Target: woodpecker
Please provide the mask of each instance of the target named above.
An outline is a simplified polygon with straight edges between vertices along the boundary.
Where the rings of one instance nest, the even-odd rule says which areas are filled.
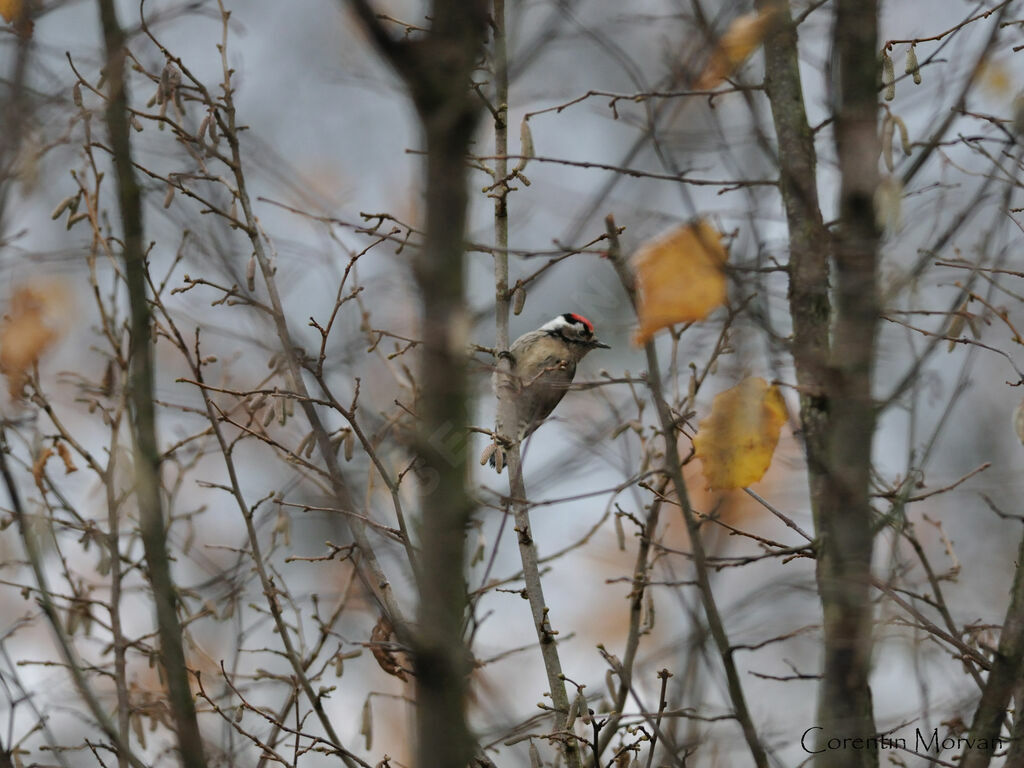
[[[536,430],[562,399],[573,379],[577,365],[588,352],[596,348],[611,348],[594,337],[594,325],[582,315],[565,312],[540,327],[517,338],[507,353],[510,369],[508,375],[496,370],[493,379],[493,387],[497,400],[496,441],[484,450],[479,463],[487,462],[500,473],[506,463],[505,448],[521,442]]]

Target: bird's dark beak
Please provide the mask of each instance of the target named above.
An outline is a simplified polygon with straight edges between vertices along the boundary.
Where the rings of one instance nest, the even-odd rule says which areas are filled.
[[[608,349],[612,348],[606,344],[596,340],[592,340],[591,345],[596,348],[601,348]]]

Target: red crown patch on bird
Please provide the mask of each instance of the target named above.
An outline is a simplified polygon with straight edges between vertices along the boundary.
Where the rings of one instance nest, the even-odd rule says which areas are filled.
[[[570,317],[586,326],[589,331],[594,332],[594,327],[592,323],[586,318],[581,315],[574,313],[569,313]]]

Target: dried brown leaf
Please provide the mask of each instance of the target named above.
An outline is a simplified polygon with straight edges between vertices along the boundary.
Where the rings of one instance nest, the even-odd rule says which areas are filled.
[[[394,654],[386,645],[393,635],[393,629],[390,623],[385,617],[381,616],[371,632],[371,638],[370,649],[379,666],[387,673],[398,678],[403,681],[407,681],[407,675]]]
[[[40,491],[44,491],[43,477],[44,479],[45,466],[49,458],[54,454],[54,450],[48,447],[41,452],[33,464],[32,473],[35,482]]]
[[[8,312],[0,323],[0,372],[7,377],[10,395],[14,398],[20,397],[29,373],[41,356],[57,339],[58,335],[53,326],[53,315],[61,300],[60,291],[53,287],[37,288],[22,286],[16,290],[11,300]]]
[[[74,462],[70,451],[67,445],[63,442],[58,442],[56,445],[57,452],[64,464],[66,474],[70,474],[77,471],[78,469]]]

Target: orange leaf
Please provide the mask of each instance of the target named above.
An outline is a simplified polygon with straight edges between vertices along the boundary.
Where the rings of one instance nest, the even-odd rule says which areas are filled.
[[[52,448],[46,447],[39,455],[36,459],[33,465],[32,470],[33,477],[38,488],[45,493],[43,482],[45,467],[48,460],[54,453]]]
[[[31,37],[34,28],[34,24],[27,11],[25,0],[0,0],[0,18],[11,23],[14,31],[19,37],[26,38]]]
[[[58,442],[56,445],[57,452],[64,464],[66,474],[70,474],[77,471],[79,469],[75,465],[70,451],[66,444],[62,442]]]
[[[779,10],[773,7],[742,15],[733,21],[718,42],[694,87],[699,90],[706,90],[714,88],[738,69],[761,43],[772,28]]]
[[[23,0],[0,0],[0,16],[7,22],[11,22],[20,17],[23,11]]]
[[[61,301],[60,291],[52,287],[40,289],[23,286],[17,289],[11,300],[9,311],[0,322],[0,372],[7,377],[9,389],[12,399],[20,396],[29,372],[46,349],[56,340],[58,335],[49,322]]]
[[[703,219],[680,227],[641,246],[634,256],[633,263],[637,278],[639,327],[634,338],[634,344],[643,345],[659,330],[676,323],[702,320],[726,300],[726,280],[723,268],[728,256],[720,233]]]
[[[761,377],[745,378],[734,387],[714,397],[710,416],[701,421],[693,443],[696,456],[701,460],[703,472],[711,490],[720,490],[745,487],[761,479],[770,465],[782,426],[786,420],[786,408],[778,388],[770,385]]]

